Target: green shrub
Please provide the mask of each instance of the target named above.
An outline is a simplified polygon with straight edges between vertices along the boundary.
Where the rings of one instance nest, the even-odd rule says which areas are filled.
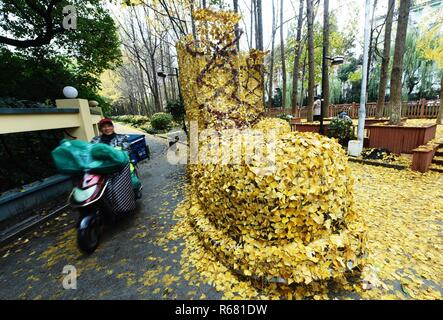
[[[344,146],[348,144],[349,140],[351,140],[355,138],[353,133],[352,120],[347,118],[334,118],[331,122],[329,126],[328,132],[328,136],[331,137],[338,139],[340,144]]]
[[[275,108],[281,108],[282,106],[282,102],[283,98],[282,96],[282,92],[280,88],[277,88],[276,87],[274,96],[272,98],[272,107]]]
[[[154,129],[150,124],[146,124],[138,128],[144,131],[149,134],[163,134],[168,132],[168,129],[162,130]]]
[[[145,116],[137,115],[125,115],[121,116],[116,116],[112,118],[116,121],[127,123],[132,125],[136,127],[140,127],[147,124],[150,120],[149,117]]]
[[[121,116],[116,116],[112,117],[113,120],[121,122],[127,123],[131,122],[128,120],[133,116],[128,115],[125,115]]]
[[[146,123],[144,124],[140,126],[139,125],[139,129],[140,129],[144,131],[149,133],[149,132],[152,128],[150,124],[151,123]]]
[[[38,102],[26,100],[22,100],[14,98],[8,97],[0,97],[0,108],[43,108],[54,107],[53,105],[49,105]]]
[[[146,130],[143,130],[149,134],[155,134],[162,133],[157,130],[151,127],[147,128]]]
[[[170,128],[172,121],[172,117],[170,114],[164,113],[155,113],[151,118],[151,125],[153,129],[158,130],[166,130]]]
[[[150,121],[149,117],[145,116],[138,115],[134,116],[130,119],[130,123],[138,127],[144,125]]]

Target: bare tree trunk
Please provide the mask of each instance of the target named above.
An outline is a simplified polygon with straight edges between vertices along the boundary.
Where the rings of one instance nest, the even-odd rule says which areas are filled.
[[[143,95],[143,99],[142,99],[145,112],[145,114],[149,114],[149,107],[148,96],[146,91],[145,84],[144,74],[142,69],[140,66],[140,64],[138,64],[138,68],[140,76],[140,84],[139,89],[142,93]]]
[[[154,99],[154,110],[158,112],[162,109],[158,81],[156,71],[157,70],[155,58],[156,54],[156,50],[158,47],[158,40],[151,31],[144,18],[141,18],[135,8],[132,8],[129,25],[131,33],[122,28],[130,40],[130,43],[124,43],[125,46],[131,54],[136,57],[138,63],[145,73],[148,83],[150,89]],[[138,48],[138,36],[140,36],[143,46],[146,51],[143,55],[143,60],[142,55]],[[149,16],[148,9],[147,7],[143,7],[145,15]],[[133,25],[137,24],[140,33],[136,33]]]
[[[155,61],[155,57],[152,55],[149,56],[151,67],[152,72],[153,70],[152,81],[152,92],[154,100],[154,108],[156,112],[160,112],[162,110],[162,106],[159,89],[158,81],[156,71],[155,73],[156,68]]]
[[[138,54],[137,61],[132,61],[131,59],[131,65],[133,69],[137,71],[135,76],[137,80],[135,85],[131,86],[132,90],[137,89],[136,95],[138,94],[140,97],[140,102],[143,107],[144,113],[140,112],[140,108],[138,106],[138,110],[139,114],[144,114],[145,112],[147,113],[148,98],[145,86],[144,72],[140,65],[139,55]]]
[[[383,54],[380,75],[378,95],[376,111],[377,112],[376,117],[378,118],[382,118],[384,113],[386,87],[388,76],[388,71],[390,59],[391,39],[391,35],[395,5],[395,0],[389,0],[388,9],[385,27],[384,42]]]
[[[307,33],[308,39],[308,69],[309,73],[308,84],[308,95],[307,110],[308,112],[307,117],[309,122],[313,122],[313,108],[314,100],[315,78],[314,51],[313,27],[314,17],[313,4],[313,0],[307,0],[307,29],[308,35]]]
[[[403,62],[403,58],[405,50],[405,43],[407,31],[409,13],[411,4],[411,0],[401,0],[400,4],[396,38],[393,65],[391,75],[391,109],[390,124],[397,125],[401,124],[402,106],[402,82]]]
[[[256,34],[256,49],[262,51],[264,50],[263,41],[263,21],[262,4],[262,0],[254,0],[255,2],[255,14],[256,28],[255,26]],[[265,84],[263,80],[261,85],[262,93],[262,102],[264,106],[266,105],[265,96]]]
[[[300,102],[300,106],[302,107],[303,105],[305,92],[304,91],[304,83],[306,76],[306,64],[307,55],[305,55],[303,63],[302,76],[301,81],[302,81],[301,85]]]
[[[282,109],[286,109],[286,101],[287,85],[286,64],[284,38],[283,26],[284,10],[284,0],[281,0],[280,3],[280,47],[281,51],[282,69],[282,79],[283,83],[282,100]]]
[[[366,97],[368,96],[369,80],[371,66],[374,49],[377,45],[377,43],[373,44],[374,38],[374,30],[375,32],[374,23],[374,16],[376,11],[377,1],[378,0],[374,0],[371,21],[370,37],[369,48],[368,57],[367,74],[368,76],[366,84]]]
[[[268,108],[272,108],[273,106],[272,95],[273,97],[273,90],[274,68],[274,55],[275,41],[276,27],[275,6],[275,2],[276,1],[272,0],[272,38],[271,42],[270,67],[268,89]]]
[[[256,22],[257,26],[257,49],[261,51],[265,50],[264,49],[263,40],[263,21],[262,4],[262,0],[256,0],[256,4],[257,18]]]
[[[169,97],[167,89],[166,80],[164,76],[162,79],[162,84],[164,89],[165,105],[166,106],[168,101],[170,100]],[[163,49],[163,45],[161,42],[160,47],[160,62],[163,67],[165,64]],[[155,70],[154,71],[155,73]]]
[[[440,125],[442,124],[443,118],[443,69],[442,72],[441,81],[440,86],[441,84],[440,93],[440,103],[439,110],[437,118],[437,124]]]
[[[194,10],[194,0],[191,0],[190,3],[191,22],[192,35],[193,35],[194,40],[197,40],[196,32],[195,23],[193,15]]]
[[[233,6],[234,12],[238,13],[239,12],[238,1],[239,0],[233,0]],[[235,27],[236,38],[238,38],[239,34],[239,24],[237,23]],[[237,41],[237,51],[240,51],[240,41]]]
[[[251,8],[250,15],[251,19],[250,24],[251,31],[250,36],[250,44],[251,48],[253,47],[254,31],[255,6],[255,0],[251,0]]]
[[[322,75],[322,88],[323,108],[323,116],[327,115],[327,113],[329,106],[329,79],[328,62],[326,58],[329,53],[329,0],[324,0],[324,10],[323,33],[323,53],[324,57]]]
[[[142,99],[144,108],[149,113],[149,98],[146,93],[145,83],[144,79],[147,78],[150,84],[150,77],[148,69],[144,68],[141,57],[143,53],[139,47],[136,42],[136,37],[135,27],[134,23],[130,23],[129,30],[125,30],[122,25],[122,30],[124,30],[126,34],[129,38],[133,46],[129,46],[128,44],[124,44],[133,58],[129,58],[134,71],[135,70],[138,70],[134,76],[134,78],[139,79],[138,91],[143,92],[145,99]],[[140,115],[140,109],[137,97],[138,96],[137,92],[134,92],[135,87],[130,85],[130,94],[132,97],[132,101],[131,106],[132,112],[136,112],[132,107],[137,107],[138,112]],[[134,18],[139,23],[138,16],[133,10],[130,17]]]
[[[253,0],[254,2],[254,22],[255,40],[255,49],[258,49],[259,45],[259,35],[258,18],[258,14],[257,1],[259,0]]]
[[[202,0],[201,3],[202,8],[205,9],[207,7],[206,0]]]
[[[297,101],[298,81],[299,77],[300,61],[303,45],[301,42],[301,37],[303,22],[303,8],[304,0],[300,0],[299,9],[297,29],[296,40],[296,50],[293,69],[293,84],[291,100],[292,108],[292,114],[295,115],[297,107]]]
[[[177,92],[174,77],[169,77],[170,86],[172,98],[173,100],[178,99],[177,96]],[[168,66],[172,67],[172,59],[170,51],[170,47],[168,45],[166,52],[167,58],[167,62]]]
[[[152,74],[152,81],[151,90],[153,95],[154,101],[154,109],[158,112],[162,111],[162,104],[157,75],[157,69],[155,57],[157,48],[158,48],[159,44],[153,33],[149,28],[149,25],[146,24],[146,20],[140,17],[136,14],[137,21],[138,23],[142,41],[146,49],[149,54],[150,65]],[[146,31],[146,37],[145,37],[141,21],[145,23],[147,28]],[[147,7],[143,7],[147,16],[149,17]],[[146,66],[147,73],[149,73],[149,68]]]

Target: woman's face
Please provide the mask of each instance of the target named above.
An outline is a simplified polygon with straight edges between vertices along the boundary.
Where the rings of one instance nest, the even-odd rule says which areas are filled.
[[[114,127],[110,124],[106,123],[101,126],[101,130],[102,134],[107,135],[112,135],[114,132]]]

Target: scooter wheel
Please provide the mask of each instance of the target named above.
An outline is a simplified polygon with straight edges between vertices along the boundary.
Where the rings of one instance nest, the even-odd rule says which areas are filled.
[[[95,217],[89,216],[82,219],[81,224],[77,232],[77,240],[79,249],[83,252],[87,254],[92,254],[97,248],[99,244],[100,238],[101,229],[97,218]]]

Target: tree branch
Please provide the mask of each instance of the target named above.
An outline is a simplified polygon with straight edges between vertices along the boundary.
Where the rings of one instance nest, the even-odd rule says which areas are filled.
[[[19,48],[39,47],[50,43],[53,38],[58,34],[64,33],[65,29],[61,27],[57,28],[54,28],[54,24],[52,20],[52,14],[54,7],[57,3],[61,2],[61,0],[53,0],[49,3],[47,8],[44,10],[38,6],[34,1],[30,0],[25,0],[25,3],[36,13],[44,19],[45,23],[45,29],[36,38],[32,39],[21,40],[4,36],[0,36],[0,43],[13,46]],[[14,1],[14,5],[16,8],[16,4]]]
[[[0,43],[13,46],[19,48],[39,47],[44,45],[49,44],[56,34],[60,34],[66,31],[62,28],[58,28],[56,29],[50,30],[46,30],[46,32],[42,35],[40,35],[33,39],[21,40],[10,38],[8,37],[0,36]]]

